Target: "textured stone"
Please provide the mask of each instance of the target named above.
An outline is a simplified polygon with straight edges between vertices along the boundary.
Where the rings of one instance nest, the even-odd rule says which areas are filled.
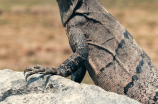
[[[125,96],[116,94],[111,92],[107,92],[100,88],[94,85],[79,84],[60,76],[45,76],[42,80],[42,76],[38,74],[36,74],[32,76],[28,79],[28,82],[25,81],[24,76],[22,72],[17,72],[10,70],[6,69],[4,70],[0,70],[0,74],[1,78],[0,83],[0,104],[140,104],[140,103],[136,101]]]

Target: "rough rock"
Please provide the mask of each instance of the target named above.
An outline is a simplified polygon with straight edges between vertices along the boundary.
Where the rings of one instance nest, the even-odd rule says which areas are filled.
[[[32,76],[28,79],[28,82],[25,81],[24,76],[22,72],[17,72],[7,69],[3,70],[0,70],[0,78],[1,76],[0,85],[0,104],[140,104],[140,103],[136,101],[125,96],[116,94],[112,92],[108,92],[94,85],[79,84],[67,79],[60,76],[46,76],[45,75],[44,80],[40,74],[36,74]]]

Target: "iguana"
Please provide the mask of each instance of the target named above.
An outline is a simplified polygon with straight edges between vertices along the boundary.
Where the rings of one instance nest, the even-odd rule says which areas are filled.
[[[135,41],[128,31],[103,7],[98,0],[56,0],[59,6],[62,23],[65,28],[73,54],[57,68],[53,68],[43,67],[39,65],[33,67],[29,67],[24,70],[25,74],[27,71],[26,80],[31,74],[39,73],[45,75],[49,74],[56,75],[60,75],[66,77],[72,75],[71,79],[75,81],[80,83],[84,77],[87,69],[92,79],[97,86],[99,86],[105,90],[128,96],[137,100],[143,103],[149,104],[154,103],[158,103],[158,67],[154,65],[154,64],[148,56],[139,46]]]

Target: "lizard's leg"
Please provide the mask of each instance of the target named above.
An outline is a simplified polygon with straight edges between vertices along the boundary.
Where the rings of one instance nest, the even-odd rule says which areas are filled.
[[[88,44],[86,40],[85,36],[81,29],[75,28],[77,27],[72,27],[70,30],[69,42],[73,44],[75,48],[76,51],[69,58],[58,67],[60,68],[48,68],[36,66],[34,67],[28,68],[27,67],[24,71],[25,74],[27,71],[26,79],[27,81],[27,78],[31,75],[35,74],[36,73],[40,73],[45,75],[49,74],[56,75],[60,75],[66,77],[72,74],[78,70],[83,64],[87,58],[88,56]]]
[[[71,75],[71,80],[72,80],[76,82],[81,83],[81,82],[83,79],[86,73],[86,69],[85,65],[82,65],[76,72]]]

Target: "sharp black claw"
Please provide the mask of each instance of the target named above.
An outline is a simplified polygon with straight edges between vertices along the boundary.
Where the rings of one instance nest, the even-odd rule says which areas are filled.
[[[25,79],[27,82],[28,77],[34,73],[27,73]]]
[[[27,82],[28,77],[31,75],[33,75],[29,73],[29,74],[26,75],[25,79]]]
[[[24,77],[26,73],[26,72],[25,70],[24,73]]]
[[[25,73],[32,70],[30,67],[27,67],[24,71],[24,75],[25,77]]]
[[[26,76],[25,79],[27,81],[28,76]]]

